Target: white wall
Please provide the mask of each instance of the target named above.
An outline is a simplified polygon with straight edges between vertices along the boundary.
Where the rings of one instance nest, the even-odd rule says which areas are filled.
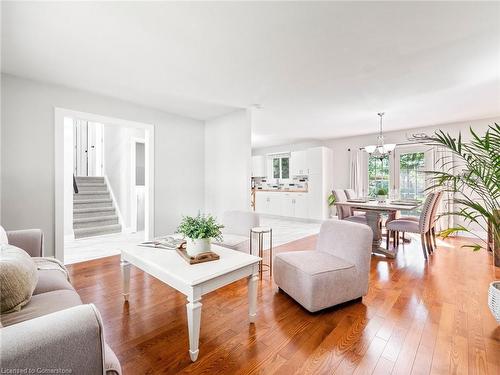
[[[183,214],[194,214],[204,207],[204,123],[109,97],[55,85],[24,79],[9,75],[2,75],[1,87],[2,91],[1,105],[2,115],[1,161],[2,177],[1,183],[2,201],[1,223],[8,229],[41,228],[45,235],[45,251],[47,255],[54,255],[54,117],[54,108],[58,107],[155,125],[155,235],[173,232]]]
[[[205,131],[205,212],[213,214],[221,218],[225,210],[250,210],[251,153],[251,112],[246,110],[240,110],[206,122]]]
[[[132,155],[131,148],[133,138],[145,139],[145,130],[143,129],[104,124],[103,150],[104,172],[108,179],[110,189],[112,190],[119,210],[122,216],[124,229],[129,229],[132,225],[132,207],[131,207],[132,193],[136,191],[132,186]]]

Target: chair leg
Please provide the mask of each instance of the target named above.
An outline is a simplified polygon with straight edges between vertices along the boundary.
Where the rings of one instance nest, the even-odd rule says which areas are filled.
[[[434,248],[437,249],[437,245],[436,238],[435,228],[433,227],[431,231],[433,241],[434,245]]]
[[[421,233],[421,241],[422,249],[424,256],[425,259],[427,259],[427,253],[425,241],[425,234],[423,233]]]
[[[392,231],[388,230],[387,229],[386,236],[386,248],[388,251],[389,247],[390,237],[390,232]]]
[[[405,232],[402,232],[402,243],[404,246],[405,238]]]
[[[398,230],[396,233],[396,242],[398,247],[399,247],[400,241],[399,235],[400,233]]]
[[[429,255],[433,253],[433,246],[431,238],[430,231],[425,234],[427,247]]]

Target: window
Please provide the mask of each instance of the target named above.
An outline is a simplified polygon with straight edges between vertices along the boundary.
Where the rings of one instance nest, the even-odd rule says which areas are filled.
[[[399,180],[400,192],[400,197],[403,199],[423,199],[425,195],[424,193],[425,187],[425,178],[424,169],[425,165],[424,154],[423,152],[416,152],[410,153],[401,154],[399,158],[400,170]]]
[[[273,178],[286,179],[290,178],[289,173],[290,175],[289,166],[289,157],[287,156],[285,157],[273,157]]]
[[[371,196],[376,196],[379,189],[384,188],[389,193],[389,159],[387,155],[381,158],[370,156],[368,160],[368,194]]]

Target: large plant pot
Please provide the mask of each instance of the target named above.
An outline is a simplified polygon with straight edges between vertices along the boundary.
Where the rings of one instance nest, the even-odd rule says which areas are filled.
[[[488,294],[488,305],[493,315],[498,323],[500,323],[500,281],[495,281],[490,284]]]
[[[211,247],[211,240],[210,238],[198,239],[192,239],[188,238],[186,241],[187,243],[186,248],[187,254],[194,257],[200,254],[205,252],[209,252]]]

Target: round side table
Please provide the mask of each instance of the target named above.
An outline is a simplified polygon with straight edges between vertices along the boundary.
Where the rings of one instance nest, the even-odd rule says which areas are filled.
[[[273,257],[272,252],[273,248],[272,241],[272,228],[268,227],[256,227],[251,229],[250,230],[250,252],[253,253],[253,239],[254,235],[257,235],[258,243],[258,256],[263,258],[264,242],[264,234],[269,234],[269,242],[270,246],[269,251],[269,264],[264,264],[262,258],[259,263],[259,267],[260,279],[262,279],[263,269],[264,266],[269,267],[270,277],[272,277],[272,259]]]

